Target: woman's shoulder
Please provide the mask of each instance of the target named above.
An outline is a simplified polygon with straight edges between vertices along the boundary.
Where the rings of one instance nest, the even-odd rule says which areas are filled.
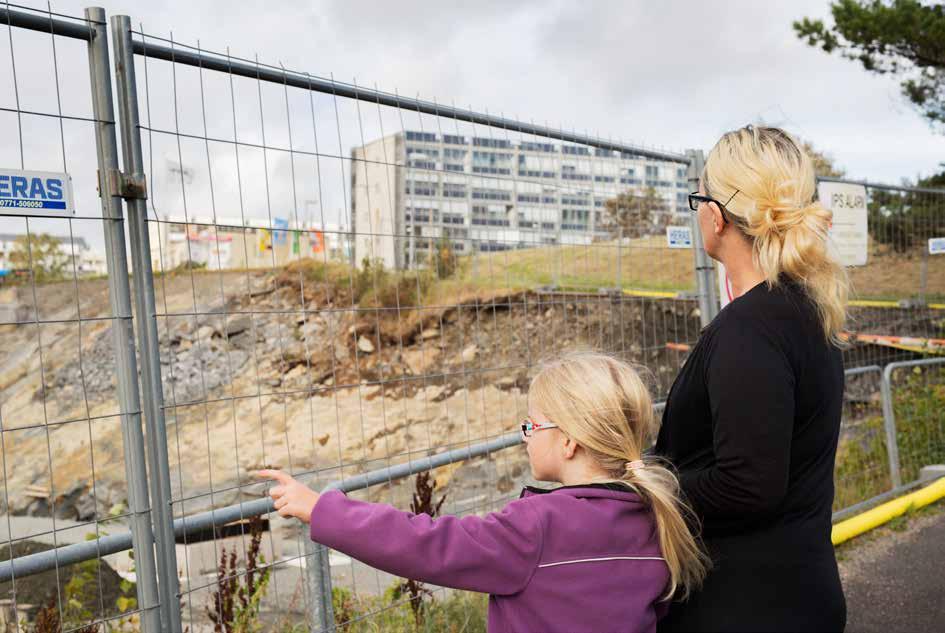
[[[737,330],[753,332],[763,332],[770,329],[782,330],[786,327],[800,327],[817,326],[816,312],[802,284],[783,276],[775,286],[764,281],[722,309],[715,321],[713,330],[722,332]]]

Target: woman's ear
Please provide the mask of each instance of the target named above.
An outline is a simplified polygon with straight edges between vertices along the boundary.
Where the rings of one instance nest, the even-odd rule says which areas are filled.
[[[713,227],[715,235],[721,235],[726,225],[722,211],[715,202],[708,202],[712,215]]]

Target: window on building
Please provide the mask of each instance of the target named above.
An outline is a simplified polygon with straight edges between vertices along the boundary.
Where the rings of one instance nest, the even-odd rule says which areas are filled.
[[[533,151],[551,153],[555,153],[555,148],[554,144],[531,142],[524,141],[520,143],[520,149],[526,151]]]
[[[430,142],[436,142],[436,135],[433,133],[410,131],[406,131],[405,135],[407,141]]]
[[[511,148],[511,144],[508,140],[502,139],[494,139],[490,138],[474,137],[473,140],[473,145],[481,147],[502,148]]]
[[[408,194],[423,196],[437,196],[437,183],[433,182],[417,181],[407,180],[405,191]]]
[[[583,146],[567,145],[562,145],[562,154],[581,155],[590,155],[590,151],[587,147]]]
[[[511,201],[511,192],[492,189],[473,189],[471,195],[473,199],[483,200],[504,201]]]
[[[454,183],[443,183],[443,196],[450,198],[465,198],[467,194],[466,186],[464,184]]]

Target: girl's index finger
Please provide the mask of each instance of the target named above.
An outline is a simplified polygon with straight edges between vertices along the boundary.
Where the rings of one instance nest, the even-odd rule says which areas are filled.
[[[263,469],[256,472],[258,477],[272,479],[277,481],[282,484],[287,484],[293,480],[292,476],[280,470],[270,469]]]

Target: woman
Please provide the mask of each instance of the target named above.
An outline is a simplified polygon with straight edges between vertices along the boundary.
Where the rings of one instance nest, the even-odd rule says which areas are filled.
[[[736,298],[706,327],[670,391],[655,451],[677,465],[684,494],[702,523],[703,538],[714,564],[702,589],[683,602],[673,603],[659,631],[842,631],[847,615],[830,535],[834,461],[838,441],[844,381],[839,336],[844,325],[848,284],[844,270],[828,249],[827,234],[832,214],[814,201],[815,181],[812,161],[793,138],[778,128],[749,126],[723,135],[707,158],[698,193],[690,195],[690,206],[697,214],[707,254],[724,264]]]

